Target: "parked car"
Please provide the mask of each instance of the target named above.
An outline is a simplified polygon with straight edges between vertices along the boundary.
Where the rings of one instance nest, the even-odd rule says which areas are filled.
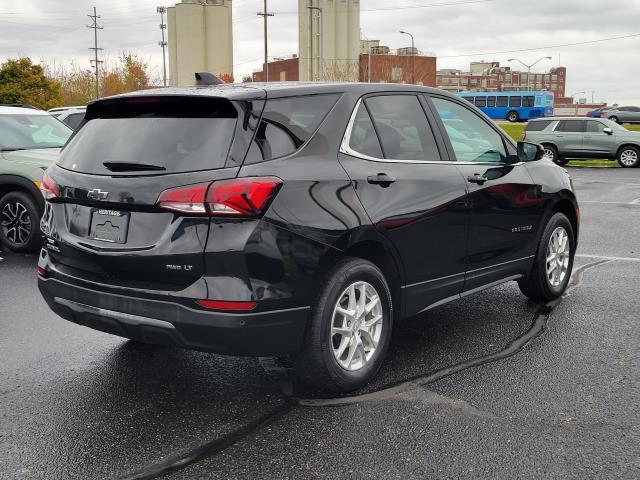
[[[640,107],[630,106],[624,106],[612,108],[601,113],[601,118],[605,118],[617,123],[640,123]]]
[[[67,109],[62,112],[58,112],[53,116],[66,125],[73,130],[75,130],[79,127],[85,116],[86,107],[81,107],[79,108],[73,108]]]
[[[587,112],[586,116],[588,117],[595,118],[601,118],[602,114],[608,110],[615,107],[603,107],[601,108],[595,109],[591,111]]]
[[[610,120],[604,119],[565,117],[558,117],[551,119],[532,120],[528,123],[524,132],[524,139],[543,145],[546,158],[560,165],[565,165],[570,159],[604,159],[617,160],[620,166],[627,168],[640,166],[640,132],[632,132]]]
[[[86,106],[67,106],[65,107],[58,107],[47,110],[52,116],[56,117],[60,115],[62,113],[71,110],[77,110],[86,109]]]
[[[42,184],[48,207],[42,222],[45,246],[38,259],[38,285],[49,306],[59,315],[75,323],[138,341],[237,355],[292,355],[299,376],[323,388],[347,392],[363,385],[379,370],[397,321],[513,279],[527,297],[544,302],[560,297],[568,284],[578,238],[579,210],[567,171],[542,158],[541,146],[523,142],[516,145],[475,107],[459,97],[435,89],[400,84],[303,84],[293,83],[148,90],[99,100],[89,104],[85,122],[66,146],[58,163],[48,169]]]
[[[44,208],[44,200],[39,188],[44,170],[57,158],[61,147],[72,133],[70,129],[52,117],[46,112],[29,107],[14,107],[0,106],[0,243],[17,252],[38,251],[41,239],[38,225]]]

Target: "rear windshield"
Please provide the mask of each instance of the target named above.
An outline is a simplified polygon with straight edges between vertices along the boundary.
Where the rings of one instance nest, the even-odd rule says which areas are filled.
[[[238,113],[226,99],[223,105],[206,109],[180,110],[174,103],[165,109],[160,104],[144,109],[140,105],[120,106],[107,105],[102,109],[87,114],[89,120],[69,142],[63,152],[58,163],[63,168],[84,173],[110,175],[114,174],[139,175],[166,173],[177,173],[224,168],[233,137]]]
[[[552,121],[553,120],[541,120],[539,121],[533,121],[528,123],[525,129],[525,131],[541,131],[545,129]]]

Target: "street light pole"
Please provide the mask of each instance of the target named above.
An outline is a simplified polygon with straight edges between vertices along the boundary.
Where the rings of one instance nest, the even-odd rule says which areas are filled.
[[[403,34],[408,35],[411,37],[411,42],[412,48],[411,46],[412,70],[412,74],[411,76],[412,84],[415,84],[415,46],[414,37],[411,33],[404,31],[401,30],[399,33]]]
[[[580,91],[571,94],[571,98],[574,99],[575,105],[575,115],[577,118],[578,114],[578,103],[575,99],[574,97],[577,95],[582,94],[586,94],[586,92],[584,91]]]
[[[363,34],[361,29],[360,33],[361,33],[362,38],[363,36],[366,42],[367,42],[367,46],[368,52],[367,51],[368,62],[368,66],[367,73],[368,83],[371,83],[371,52],[372,48],[370,42],[370,40]]]
[[[530,72],[532,67],[542,60],[546,59],[550,60],[553,58],[549,56],[545,56],[540,58],[531,64],[530,65],[525,63],[519,59],[514,58],[508,59],[508,62],[516,61],[520,63],[527,68],[527,91],[530,91]]]
[[[323,42],[324,38],[323,33],[323,9],[320,7],[310,6],[307,8],[311,11],[315,10],[319,12],[319,16],[318,49],[319,60],[318,65],[318,76],[319,80],[324,80],[324,67],[323,46]],[[313,29],[310,23],[310,31],[312,36]]]

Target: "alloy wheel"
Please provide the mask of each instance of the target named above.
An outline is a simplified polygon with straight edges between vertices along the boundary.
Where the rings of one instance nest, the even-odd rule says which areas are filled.
[[[555,155],[554,151],[547,147],[544,148],[544,153],[542,158],[547,160],[554,161],[555,157]]]
[[[22,245],[26,243],[30,236],[32,228],[32,222],[26,206],[21,203],[17,202],[11,202],[6,204],[0,213],[0,225],[2,229],[4,237],[15,245]]]
[[[570,244],[567,232],[564,227],[557,227],[553,232],[550,237],[547,249],[546,260],[546,273],[549,284],[554,287],[561,285],[567,274],[570,257]]]
[[[630,167],[636,165],[638,161],[638,154],[635,150],[631,149],[627,149],[622,151],[620,155],[620,163],[626,166]]]
[[[383,326],[383,309],[380,297],[374,287],[366,282],[359,281],[348,286],[340,296],[334,309],[331,324],[331,341],[334,357],[341,367],[350,371],[360,370],[371,360],[379,344]]]

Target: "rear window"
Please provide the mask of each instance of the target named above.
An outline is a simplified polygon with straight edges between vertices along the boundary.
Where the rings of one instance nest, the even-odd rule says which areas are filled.
[[[260,123],[257,129],[254,141],[246,161],[247,164],[270,160],[288,155],[294,152],[309,140],[322,121],[337,101],[339,94],[322,94],[305,96],[278,98],[267,100]]]
[[[553,120],[542,120],[538,121],[532,121],[528,123],[525,129],[525,131],[529,132],[534,131],[540,131],[544,130],[547,126],[551,124]]]
[[[559,122],[556,131],[567,132],[579,133],[586,132],[586,120],[564,120]]]
[[[63,152],[58,163],[61,167],[83,173],[110,175],[116,173],[136,174],[163,173],[179,173],[224,168],[233,138],[237,119],[237,111],[227,99],[147,99],[133,98],[90,108],[87,114],[88,121],[69,142]]]

